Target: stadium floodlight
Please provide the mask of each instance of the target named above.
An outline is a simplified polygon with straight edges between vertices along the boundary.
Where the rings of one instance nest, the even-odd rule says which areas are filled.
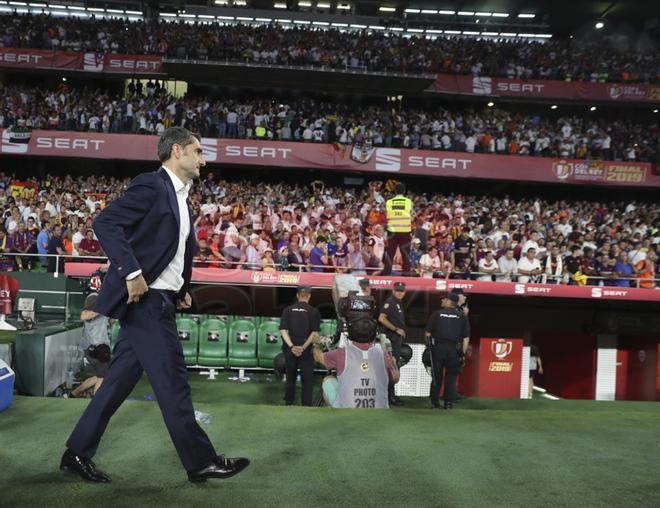
[[[234,17],[232,16],[222,16],[220,15],[216,17],[218,18],[216,19],[221,20],[234,20]]]
[[[350,26],[351,28],[362,29],[366,29],[367,27],[366,25],[358,24],[351,24]]]
[[[517,35],[517,33],[512,33],[502,32],[498,35],[500,35],[500,37],[516,37]]]
[[[597,110],[597,107],[595,106],[591,106],[590,109],[591,112],[593,112]]]
[[[657,114],[659,110],[658,109],[654,109],[653,112],[653,113]]]
[[[445,31],[438,29],[428,29],[427,28],[426,33],[433,34],[441,34]]]
[[[409,28],[408,27],[407,32],[412,33],[422,33],[425,31],[422,29],[413,28]]]
[[[506,18],[509,17],[509,13],[502,13],[496,12],[492,14],[492,17]]]
[[[275,2],[274,4],[274,8],[279,9],[286,9],[287,7],[286,3],[280,2]]]
[[[518,18],[525,19],[531,19],[535,18],[535,14],[529,13],[520,13],[519,15],[518,13]]]
[[[26,6],[28,5],[27,2],[12,1],[8,1],[9,5],[22,6]],[[82,8],[83,10],[85,9],[83,8]]]
[[[413,14],[417,14],[421,12],[421,10],[419,9],[411,8],[407,8],[406,10],[405,8],[405,13]]]
[[[226,5],[228,4],[228,0],[215,0],[214,4],[215,3],[217,5]]]
[[[318,26],[329,26],[330,24],[329,22],[321,21],[313,21],[312,24]]]
[[[344,28],[350,26],[346,23],[337,22],[333,22],[332,25],[333,27],[337,27]]]
[[[67,9],[72,10],[79,11],[83,11],[86,9],[83,7],[77,6],[73,6],[69,5],[71,6],[67,6]]]
[[[465,35],[480,35],[480,32],[476,31],[463,31],[462,34]]]
[[[66,77],[62,77],[62,81],[65,82],[67,81],[67,78]]]
[[[126,14],[133,15],[138,15],[140,16],[144,14],[140,11],[136,11],[126,10]]]
[[[339,10],[350,10],[351,8],[350,4],[338,4],[336,8]]]
[[[404,31],[404,28],[402,27],[389,27],[390,32],[391,31],[400,32]]]
[[[456,13],[456,11],[452,10],[440,10],[439,9],[438,14],[443,15],[455,15]]]
[[[32,7],[38,7],[43,8],[47,7],[47,4],[41,3],[29,3],[29,6]],[[104,9],[99,9],[100,11],[104,11]],[[93,9],[89,9],[87,10],[91,10]]]
[[[90,12],[105,12],[105,9],[101,8],[96,8],[90,7],[86,9]],[[37,6],[36,4],[32,4],[31,2],[30,6]]]
[[[385,6],[380,6],[379,9],[380,12],[396,12],[396,8],[395,7]]]
[[[553,35],[551,34],[536,34],[536,37],[539,38],[552,38]]]
[[[461,33],[460,31],[454,30],[445,30],[444,32],[445,34],[454,35],[460,35]]]
[[[253,21],[254,19],[255,18],[249,17],[241,17],[237,16],[236,19],[238,21]]]
[[[173,18],[177,16],[175,13],[162,13],[161,12],[160,17]]]
[[[189,14],[185,13],[183,14],[179,14],[179,17],[186,18],[191,18],[189,19],[196,18],[196,15],[194,14]]]
[[[482,17],[490,17],[492,16],[492,12],[475,12],[475,16]]]
[[[460,16],[474,16],[475,14],[475,12],[473,11],[458,11],[457,15],[458,14]]]
[[[301,0],[298,2],[298,6],[301,7],[308,8],[312,7],[312,2],[308,0]]]
[[[498,36],[500,34],[497,32],[482,32],[481,35],[485,36],[489,36],[494,37]]]
[[[602,22],[598,22],[595,24],[595,28],[598,29],[602,29],[604,27],[604,23]]]
[[[311,21],[303,20],[294,20],[293,22],[294,24],[307,25],[311,24]]]
[[[423,14],[437,14],[438,12],[437,10],[429,9],[422,9],[421,12]]]
[[[275,21],[281,24],[290,24],[293,22],[289,19],[276,19]]]
[[[489,107],[493,107],[495,105],[494,102],[491,101],[487,103],[488,108]]]
[[[559,107],[555,104],[553,104],[550,109],[553,110],[555,110]]]
[[[120,14],[124,14],[124,11],[119,9],[108,9],[110,8],[106,9],[106,12],[111,13]],[[53,7],[53,5],[50,6]]]
[[[369,25],[369,27],[368,28],[372,30],[385,30],[386,28],[387,27],[376,25]]]
[[[246,6],[247,4],[246,0],[235,0],[234,3],[235,6]]]
[[[207,19],[215,19],[215,16],[211,15],[205,15],[201,14],[197,16],[200,18]]]
[[[319,2],[318,4],[317,2],[317,8],[322,9],[330,9],[331,7],[330,3],[323,2]]]

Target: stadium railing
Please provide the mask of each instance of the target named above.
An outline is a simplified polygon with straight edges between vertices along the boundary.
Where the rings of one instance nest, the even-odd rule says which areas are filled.
[[[83,262],[91,260],[97,261],[101,264],[108,261],[108,257],[82,255],[82,256],[46,254],[0,253],[0,268],[2,264],[2,257],[10,258],[15,257],[55,258],[55,270],[52,276],[57,277],[65,271],[60,269],[60,262]],[[654,288],[660,286],[660,278],[606,276],[586,275],[584,281],[588,285],[587,281],[601,281],[605,282],[628,281],[635,283],[633,287],[645,289],[641,284],[653,283]],[[464,275],[466,279],[474,280],[478,277],[487,276],[494,277],[494,282],[501,275],[483,272],[473,271],[468,272],[462,271],[452,271],[451,273],[437,272],[433,278],[440,279],[450,279],[458,275]],[[550,275],[543,273],[538,275],[539,279],[533,282],[527,282],[527,284],[565,284],[571,278],[571,274],[555,275]],[[242,268],[252,263],[236,261],[224,262],[223,266],[214,266],[218,268],[242,270]],[[299,272],[311,269],[333,270],[332,265],[295,265]],[[200,263],[208,265],[223,265],[220,261],[216,262],[196,259],[193,265],[201,269]],[[352,273],[350,268],[337,267],[334,273]],[[359,272],[378,272],[383,268],[360,268]],[[417,275],[410,278],[420,278],[422,275]],[[204,266],[204,268],[215,268],[213,266]],[[516,282],[516,280],[507,281],[498,282]],[[10,270],[2,270],[8,272]]]

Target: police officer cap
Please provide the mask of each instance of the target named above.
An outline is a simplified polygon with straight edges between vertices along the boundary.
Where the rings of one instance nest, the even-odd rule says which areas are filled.
[[[370,285],[369,280],[365,278],[359,280],[359,286],[363,289],[368,288]]]
[[[464,294],[464,292],[462,288],[454,288],[451,290],[451,294],[462,295]]]
[[[303,285],[299,286],[298,285],[297,292],[298,294],[307,293],[311,293],[312,289],[311,286]]]
[[[406,287],[404,283],[400,282],[396,282],[393,287],[394,291],[405,291]]]
[[[447,296],[448,299],[456,304],[459,302],[459,298],[458,294],[456,294],[452,292],[453,293],[449,293]]]

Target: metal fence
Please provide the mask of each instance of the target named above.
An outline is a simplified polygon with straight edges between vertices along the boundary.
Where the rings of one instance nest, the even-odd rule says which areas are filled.
[[[64,273],[64,264],[71,262],[97,262],[101,264],[108,262],[108,258],[103,256],[80,256],[52,254],[35,254],[1,253],[0,258],[0,268],[2,264],[3,257],[9,260],[13,258],[27,258],[50,259],[54,258],[53,271],[46,270],[56,277]],[[352,270],[348,268],[323,265],[299,264],[291,264],[288,271],[297,272],[315,271],[320,272],[343,273],[357,273],[364,274],[375,273],[382,270],[382,268],[361,268]],[[660,278],[651,278],[608,276],[594,276],[588,275],[587,282],[598,281],[599,285],[609,282],[629,281],[632,287],[643,288],[642,284],[652,283],[653,287],[659,286]],[[246,261],[212,261],[194,258],[193,263],[196,267],[218,268],[244,270],[261,271],[252,267],[253,264]],[[570,278],[569,274],[557,275],[550,275],[543,273],[535,277],[533,281],[528,281],[529,284],[567,284]],[[476,271],[470,271],[467,275],[467,279],[475,280],[481,277],[491,277],[492,281],[503,282],[517,282],[517,276],[504,279],[503,275]],[[464,271],[453,271],[449,273],[439,271],[432,274],[432,278],[441,279],[466,279]],[[282,271],[276,269],[279,263],[275,263],[275,271]],[[422,277],[422,275],[409,276],[412,277]],[[14,259],[14,266],[18,262]]]

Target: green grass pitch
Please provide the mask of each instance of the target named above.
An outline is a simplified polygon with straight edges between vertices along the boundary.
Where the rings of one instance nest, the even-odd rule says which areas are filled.
[[[220,452],[230,456],[243,455],[253,460],[251,466],[237,477],[194,485],[188,482],[163,423],[157,403],[142,400],[152,390],[145,379],[132,394],[137,400],[125,402],[111,421],[94,461],[114,478],[111,485],[90,484],[57,469],[65,440],[88,401],[16,397],[12,408],[0,414],[0,505],[10,507],[183,507],[409,507],[590,507],[660,507],[660,405],[656,403],[477,399],[465,400],[452,412],[429,410],[428,400],[407,398],[405,407],[388,410],[339,410],[282,406],[282,383],[260,373],[244,384],[229,382],[225,373],[213,382],[191,371],[190,376],[195,408],[213,415],[212,423],[202,425]]]

